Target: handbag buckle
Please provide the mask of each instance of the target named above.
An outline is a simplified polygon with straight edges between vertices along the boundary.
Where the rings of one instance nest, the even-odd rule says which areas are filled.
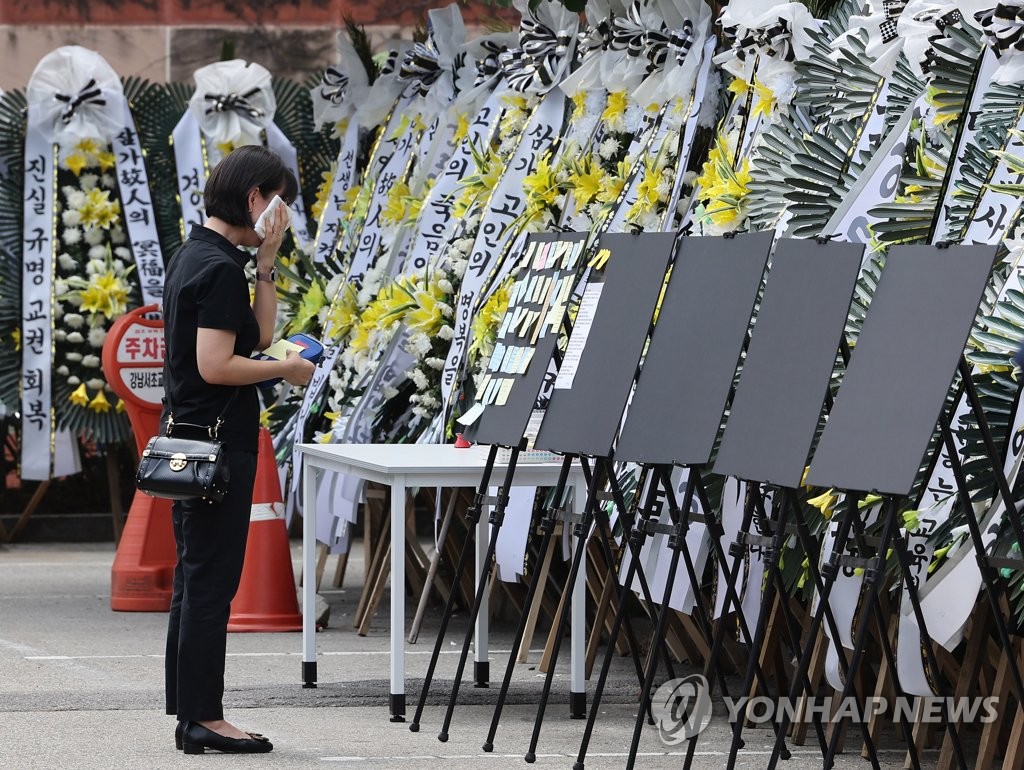
[[[186,468],[187,464],[187,458],[185,454],[179,452],[172,455],[167,466],[173,471],[177,472]]]

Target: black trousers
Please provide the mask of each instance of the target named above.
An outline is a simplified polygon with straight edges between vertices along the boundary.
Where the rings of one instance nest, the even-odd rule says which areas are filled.
[[[180,721],[206,721],[222,719],[227,626],[231,602],[239,586],[248,532],[257,460],[257,454],[249,452],[227,451],[230,474],[229,490],[220,503],[208,503],[204,501],[176,501],[172,506],[173,527],[177,549],[165,660],[166,712],[177,716]]]

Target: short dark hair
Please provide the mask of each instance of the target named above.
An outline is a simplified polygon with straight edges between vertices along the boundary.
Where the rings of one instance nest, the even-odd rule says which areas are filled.
[[[236,227],[251,227],[253,223],[249,214],[247,196],[255,186],[264,197],[282,189],[281,198],[290,205],[297,195],[298,186],[295,176],[276,153],[260,145],[244,145],[234,150],[222,159],[211,172],[204,189],[204,202],[207,216],[216,217]]]

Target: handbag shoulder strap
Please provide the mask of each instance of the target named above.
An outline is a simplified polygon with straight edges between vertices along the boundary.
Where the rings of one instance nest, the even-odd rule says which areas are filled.
[[[223,425],[225,416],[241,389],[240,387],[236,387],[212,426],[188,423],[176,422],[173,417],[173,405],[170,398],[170,392],[167,390],[168,419],[165,431],[165,435],[170,436],[174,427],[186,427],[203,430],[206,430],[210,438],[217,439],[220,427]]]

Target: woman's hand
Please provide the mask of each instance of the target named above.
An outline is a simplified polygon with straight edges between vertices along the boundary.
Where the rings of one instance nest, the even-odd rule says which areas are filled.
[[[274,268],[277,255],[283,241],[289,218],[289,214],[283,205],[274,210],[266,227],[266,236],[258,248],[256,257],[257,269],[266,272]]]
[[[308,384],[316,368],[314,364],[310,361],[301,357],[298,352],[291,350],[287,353],[284,363],[284,371],[283,376],[286,381],[293,385],[299,386],[303,386]]]

